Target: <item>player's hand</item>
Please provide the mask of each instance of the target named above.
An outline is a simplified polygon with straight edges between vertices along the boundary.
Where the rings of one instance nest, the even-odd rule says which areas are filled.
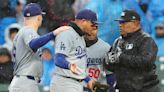
[[[75,74],[79,75],[80,74],[82,70],[75,64],[69,64],[69,69]]]
[[[64,26],[60,27],[54,30],[53,32],[54,36],[58,35],[60,32],[67,31],[70,29],[70,26]]]
[[[91,91],[92,89],[92,92],[93,92],[93,90],[94,84],[95,86],[96,81],[91,79],[87,84],[87,86]]]

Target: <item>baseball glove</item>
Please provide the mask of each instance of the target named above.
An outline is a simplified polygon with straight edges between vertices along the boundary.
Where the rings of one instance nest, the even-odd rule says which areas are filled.
[[[99,83],[101,82],[96,82],[93,88],[93,92],[108,92],[109,86],[104,84]]]

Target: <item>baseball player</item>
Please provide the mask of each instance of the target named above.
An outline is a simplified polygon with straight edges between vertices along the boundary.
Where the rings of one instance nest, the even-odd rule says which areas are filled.
[[[85,38],[87,49],[87,73],[90,78],[101,83],[102,84],[108,84],[110,89],[109,89],[110,91],[108,92],[115,92],[114,85],[116,81],[115,77],[113,73],[109,71],[106,71],[103,66],[103,64],[105,57],[106,54],[109,50],[111,46],[99,38],[97,38],[97,30],[93,30],[88,34],[87,34],[84,36]]]
[[[40,49],[38,49],[56,36],[54,35],[56,35],[61,31],[60,28],[54,31],[39,37],[39,36],[37,33],[38,27],[40,27],[42,23],[42,15],[43,13],[39,5],[34,3],[31,3],[26,6],[24,10],[24,16],[25,22],[24,20],[24,25],[20,30],[14,39],[14,41],[13,56],[15,57],[14,66],[14,77],[10,85],[9,90],[11,92],[39,92],[38,85],[40,78],[42,74],[42,63],[40,59],[40,54],[41,56]]]
[[[92,88],[94,83],[94,81],[92,80],[88,80],[88,77],[86,77],[86,70],[87,66],[86,62],[87,58],[86,51],[86,46],[85,41],[83,36],[96,27],[91,26],[97,21],[97,18],[96,13],[95,13],[92,11],[87,9],[83,9],[85,10],[80,11],[77,15],[74,22],[72,22],[69,24],[70,28],[69,31],[67,31],[63,32],[58,35],[57,36],[55,40],[56,44],[55,49],[56,49],[55,62],[56,66],[55,70],[50,87],[50,92],[83,92],[83,85],[82,81],[85,80],[88,84],[88,88]]]

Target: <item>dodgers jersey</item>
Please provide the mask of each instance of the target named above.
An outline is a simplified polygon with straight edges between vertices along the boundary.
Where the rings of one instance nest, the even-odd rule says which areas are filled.
[[[42,64],[40,56],[41,55],[41,51],[38,49],[35,53],[29,46],[29,42],[33,39],[37,37],[39,37],[39,36],[32,28],[28,27],[25,27],[21,28],[21,29],[16,36],[14,40],[13,55],[15,59],[14,62],[14,75],[29,75],[37,77],[41,77],[42,73]]]
[[[68,69],[64,69],[57,66],[56,65],[55,72],[56,74],[60,75],[74,78],[79,79],[84,79],[86,76],[86,66],[87,68],[86,61],[87,57],[86,56],[86,46],[85,42],[84,37],[79,35],[72,27],[70,27],[69,31],[62,32],[58,35],[56,36],[55,43],[55,53],[61,53],[67,56],[66,59],[69,63],[73,63],[77,65],[78,69],[79,67],[81,71],[78,72],[81,74],[77,75],[73,73]]]
[[[99,40],[94,44],[87,48],[87,67],[88,65],[87,69],[87,73],[90,78],[100,82],[102,83],[106,83],[106,73],[110,74],[112,72],[107,71],[103,68],[103,64],[105,57],[106,54],[109,50],[111,46],[102,40],[101,39],[97,39]]]

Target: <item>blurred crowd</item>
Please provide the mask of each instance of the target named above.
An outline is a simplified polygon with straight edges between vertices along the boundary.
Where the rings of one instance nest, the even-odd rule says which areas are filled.
[[[12,42],[15,36],[20,29],[23,24],[23,16],[22,12],[25,5],[32,2],[34,3],[38,3],[46,13],[43,20],[43,24],[41,28],[39,30],[39,34],[42,35],[48,32],[61,26],[65,25],[72,20],[74,20],[75,15],[79,11],[85,8],[91,9],[97,13],[99,22],[103,22],[99,25],[98,30],[98,36],[110,44],[113,44],[114,40],[120,35],[119,30],[119,24],[116,20],[115,22],[114,20],[120,17],[121,12],[125,9],[133,9],[137,11],[140,15],[141,17],[141,24],[143,29],[153,37],[156,42],[158,46],[158,56],[164,56],[164,4],[164,0],[0,0],[1,3],[0,8],[0,83],[10,83],[10,82],[12,78],[12,73],[13,69],[12,67],[14,63],[12,63],[12,54],[11,56],[13,42],[12,44]],[[42,52],[43,52],[42,57],[43,62],[44,66],[44,72],[42,78],[41,84],[47,86],[50,84],[51,76],[53,72],[51,71],[53,70],[55,66],[53,62],[54,48],[53,49],[54,45],[53,41],[51,41],[43,47]]]

